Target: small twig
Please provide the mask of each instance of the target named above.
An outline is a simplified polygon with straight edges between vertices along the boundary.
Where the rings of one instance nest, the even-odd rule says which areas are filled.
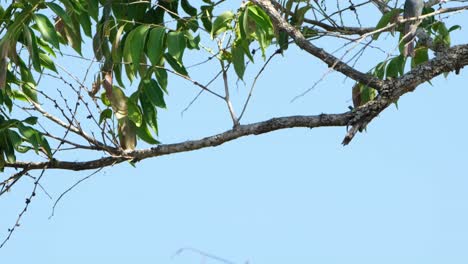
[[[74,184],[62,193],[57,199],[54,203],[51,214],[48,219],[50,219],[54,216],[55,210],[56,207],[59,202],[64,196],[78,185],[84,181],[88,179],[96,174],[102,170],[104,168],[99,168],[94,172],[87,176],[81,179]]]
[[[255,77],[250,89],[248,96],[245,102],[242,110],[240,115],[239,116],[238,121],[240,121],[243,116],[245,112],[252,95],[254,89],[257,81],[260,76],[265,69],[269,63],[273,58],[276,55],[281,54],[281,50],[277,50],[269,57],[260,70]]]
[[[231,261],[206,252],[199,250],[195,248],[190,247],[186,247],[178,250],[174,253],[173,257],[181,255],[182,253],[187,251],[196,253],[204,257],[215,260],[222,263],[229,264],[235,264],[235,263]]]

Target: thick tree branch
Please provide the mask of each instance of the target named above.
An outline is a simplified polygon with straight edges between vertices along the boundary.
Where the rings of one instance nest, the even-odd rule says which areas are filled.
[[[27,168],[31,170],[47,167],[49,169],[61,169],[78,171],[83,170],[97,169],[103,167],[109,166],[126,161],[131,161],[136,162],[148,158],[195,150],[203,148],[217,146],[244,136],[262,134],[277,130],[298,127],[305,127],[310,128],[319,127],[342,126],[346,126],[354,114],[350,112],[339,114],[324,114],[312,116],[295,116],[276,118],[267,121],[246,125],[241,125],[223,133],[207,137],[202,139],[173,144],[163,144],[149,149],[137,150],[131,152],[127,152],[124,156],[112,156],[84,162],[72,162],[55,160],[47,162],[36,162],[38,163],[24,162],[8,163],[5,167],[20,168]]]
[[[351,127],[342,143],[346,146],[350,142],[358,131],[363,128],[374,118],[405,93],[412,92],[417,86],[438,76],[444,73],[453,71],[458,74],[461,69],[468,64],[468,44],[452,47],[426,63],[420,65],[399,78],[395,79],[387,79],[384,84],[380,93],[376,100],[370,102],[356,109],[355,116],[350,122]]]
[[[284,20],[279,12],[274,7],[269,0],[253,0],[253,2],[260,6],[268,14],[272,20],[274,25],[279,29],[281,29],[288,33],[294,40],[297,45],[312,55],[318,58],[327,64],[331,68],[342,73],[350,78],[359,82],[364,83],[378,90],[382,87],[383,82],[379,79],[373,76],[363,73],[348,65],[339,59],[311,43],[303,36],[301,32]]]

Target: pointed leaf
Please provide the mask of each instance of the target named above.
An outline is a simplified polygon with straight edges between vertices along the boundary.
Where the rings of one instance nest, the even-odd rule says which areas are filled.
[[[162,27],[156,27],[151,30],[148,37],[147,52],[148,57],[153,65],[160,65],[161,61],[162,58],[164,54],[165,44],[165,39],[166,33],[164,28]]]
[[[245,71],[245,67],[244,52],[242,48],[237,45],[233,45],[231,52],[232,54],[232,62],[234,66],[235,71],[239,79],[243,80],[244,73]]]
[[[106,108],[108,109],[103,110],[100,115],[99,120],[99,124],[100,124],[106,119],[111,119],[112,117],[112,110],[110,108]]]
[[[218,35],[219,34],[227,30],[230,25],[230,24],[234,17],[234,14],[230,11],[226,11],[217,17],[213,23],[213,25],[211,31],[211,35],[212,39]]]
[[[41,14],[34,14],[34,19],[42,36],[42,38],[51,44],[56,48],[59,49],[59,45],[58,36],[53,25],[50,21],[45,15]]]
[[[171,67],[178,73],[185,76],[188,76],[188,73],[183,65],[177,60],[168,53],[166,53],[165,52],[164,57]]]

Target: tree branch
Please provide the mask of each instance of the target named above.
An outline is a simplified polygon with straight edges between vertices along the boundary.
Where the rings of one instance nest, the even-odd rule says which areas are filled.
[[[363,73],[348,65],[339,59],[322,49],[312,44],[303,36],[301,32],[284,20],[278,11],[274,7],[269,0],[253,0],[253,2],[260,6],[270,17],[274,25],[279,29],[281,29],[288,33],[294,40],[297,45],[312,55],[318,58],[327,64],[331,68],[342,73],[352,79],[359,82],[364,83],[378,90],[382,87],[382,80],[368,74]]]

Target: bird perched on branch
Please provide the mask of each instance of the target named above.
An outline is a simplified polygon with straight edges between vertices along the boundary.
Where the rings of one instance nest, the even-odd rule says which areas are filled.
[[[404,27],[403,36],[403,43],[405,43],[403,51],[403,57],[410,56],[414,57],[414,39],[416,35],[417,28],[418,22],[414,20],[413,21],[409,21],[405,23]],[[417,17],[421,16],[424,5],[423,0],[406,0],[404,6],[404,19],[410,18]]]

